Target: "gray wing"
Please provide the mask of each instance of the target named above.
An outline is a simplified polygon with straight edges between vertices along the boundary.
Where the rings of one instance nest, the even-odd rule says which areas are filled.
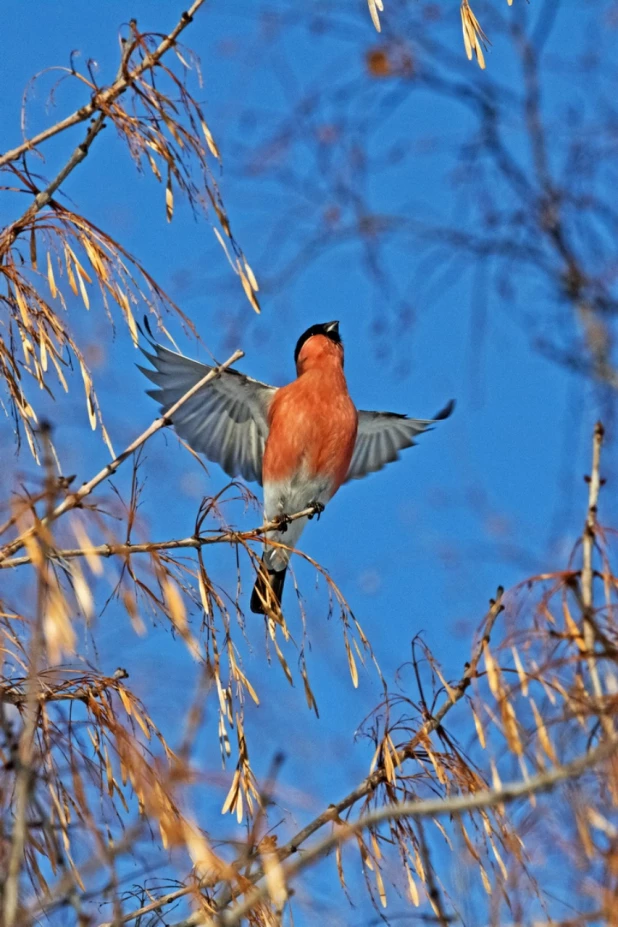
[[[229,476],[241,475],[247,480],[262,483],[262,460],[268,429],[268,409],[276,389],[231,369],[226,369],[215,379],[208,383],[185,402],[173,417],[173,427],[192,449],[220,465]],[[142,351],[155,369],[138,368],[158,387],[147,392],[159,403],[163,414],[213,368],[197,362],[157,344],[152,344],[155,354]]]
[[[398,459],[400,450],[414,445],[416,436],[429,429],[434,423],[450,416],[454,407],[454,401],[452,401],[432,419],[426,420],[411,419],[404,415],[384,412],[358,411],[358,431],[352,458],[346,480],[361,478],[372,472],[382,469],[387,464]]]

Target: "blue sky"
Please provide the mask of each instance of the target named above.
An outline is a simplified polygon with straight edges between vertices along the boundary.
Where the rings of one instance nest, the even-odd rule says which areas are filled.
[[[195,221],[185,203],[177,202],[173,223],[166,223],[163,190],[150,176],[140,176],[111,128],[105,131],[64,189],[78,208],[135,254],[194,322],[205,345],[221,361],[238,346],[247,353],[238,368],[277,385],[292,377],[296,337],[310,324],[338,317],[346,347],[346,372],[356,405],[429,417],[454,396],[457,411],[386,471],[344,487],[321,518],[306,529],[301,546],[331,572],[369,637],[387,679],[410,657],[410,639],[420,632],[451,678],[457,676],[468,655],[470,638],[499,582],[507,587],[541,570],[560,566],[582,526],[591,429],[600,411],[598,392],[531,349],[530,336],[517,313],[490,294],[484,329],[475,326],[469,273],[435,286],[414,277],[424,255],[412,246],[387,245],[382,249],[391,280],[407,286],[414,319],[398,328],[389,301],[393,294],[368,277],[359,247],[349,242],[328,249],[299,273],[276,284],[279,269],[293,257],[298,228],[307,222],[309,208],[328,209],[328,200],[307,205],[268,172],[243,173],[249,156],[291,113],[295,99],[332,79],[367,94],[368,108],[374,92],[364,66],[364,53],[378,42],[363,3],[346,12],[340,32],[330,37],[297,25],[275,29],[265,3],[239,3],[232,9],[214,0],[201,11],[186,38],[201,59],[206,84],[198,93],[222,155],[221,189],[237,236],[259,280],[273,281],[262,295],[262,315],[256,317],[229,271],[207,221]],[[312,569],[300,563],[297,576],[308,601],[311,679],[321,712],[319,722],[306,709],[299,675],[292,691],[275,663],[265,664],[260,628],[250,626],[246,668],[263,701],[260,709],[247,712],[256,768],[265,771],[278,747],[287,753],[282,782],[307,794],[308,815],[349,790],[367,771],[371,751],[352,736],[380,695],[379,682],[370,668],[352,688],[337,620],[327,621],[323,588],[314,591]],[[111,79],[117,64],[117,27],[127,16],[127,4],[114,0],[101,4],[31,2],[5,2],[0,63],[2,150],[15,145],[20,137],[21,93],[34,71],[67,62],[71,49],[97,60],[101,82]],[[392,114],[379,141],[384,147],[403,137],[411,151],[398,168],[368,173],[364,195],[376,211],[434,212],[466,224],[449,177],[454,154],[469,130],[469,117],[462,109],[420,94]],[[133,684],[173,743],[180,710],[190,701],[188,657],[163,626],[151,629],[146,639],[137,639],[121,612],[110,609],[96,627],[97,651],[83,654],[109,671],[126,664]],[[102,306],[94,304],[88,317],[77,304],[69,307],[89,353],[104,416],[117,451],[144,429],[156,413],[127,333],[119,323],[112,342]],[[214,464],[207,477],[170,434],[159,434],[147,447],[142,474],[147,478],[142,515],[144,528],[154,539],[190,535],[201,496],[218,491],[228,480]],[[79,381],[74,377],[71,395],[41,406],[53,423],[63,468],[85,480],[108,460],[99,435],[90,434]],[[51,78],[44,75],[27,105],[29,133],[81,104],[82,90],[66,81],[58,90],[54,110],[44,105]],[[139,2],[129,8],[142,28],[166,29],[176,21],[179,5]],[[516,72],[506,42],[497,40],[487,61],[493,76],[510,87]],[[82,133],[46,145],[43,172],[52,177]],[[209,555],[209,568],[222,585],[236,581],[233,552],[219,549]],[[217,743],[207,730],[198,759],[215,778],[222,800],[227,775],[217,776]],[[553,40],[558,49],[582,12],[580,4],[564,4]],[[456,5],[450,25],[436,24],[441,39],[463,60]],[[524,273],[517,278],[516,307],[546,300]],[[25,453],[16,461],[6,452],[4,476],[34,471]],[[193,357],[209,356],[168,319],[180,347]],[[260,517],[237,504],[226,512],[235,523],[250,528]],[[320,889],[329,905],[335,898],[344,924],[348,914],[330,879],[321,878]],[[314,171],[313,154],[299,149],[295,169]],[[546,87],[550,105],[561,96],[559,82]],[[426,155],[420,141],[438,139]],[[126,490],[129,473],[118,476],[117,485]],[[2,439],[9,447],[9,425],[3,423]],[[352,923],[364,923],[361,903]],[[380,154],[373,134],[370,154]],[[522,145],[514,125],[513,146]]]

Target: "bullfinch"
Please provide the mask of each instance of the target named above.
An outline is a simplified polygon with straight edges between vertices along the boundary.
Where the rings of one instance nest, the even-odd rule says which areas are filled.
[[[344,352],[338,321],[312,325],[299,338],[295,348],[296,380],[278,389],[228,368],[201,389],[175,413],[172,425],[192,449],[219,465],[230,477],[242,476],[245,480],[263,485],[265,521],[278,523],[277,530],[268,531],[262,563],[251,597],[251,611],[268,615],[279,610],[291,548],[295,548],[310,515],[290,522],[287,516],[311,507],[318,516],[343,483],[366,476],[399,458],[399,451],[413,445],[415,437],[453,412],[453,400],[431,420],[419,420],[391,412],[357,411],[349,394],[344,373]],[[147,392],[160,403],[162,415],[212,369],[153,342],[154,353],[143,352],[155,369],[140,368],[157,388]]]

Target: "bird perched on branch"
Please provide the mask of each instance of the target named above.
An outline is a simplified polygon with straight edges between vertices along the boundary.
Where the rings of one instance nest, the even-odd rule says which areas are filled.
[[[296,379],[279,389],[246,376],[231,368],[196,392],[173,416],[173,428],[194,450],[220,465],[227,474],[263,484],[265,521],[277,521],[277,529],[269,531],[261,566],[251,598],[251,608],[254,613],[271,614],[279,609],[291,549],[295,547],[308,519],[319,514],[344,482],[366,476],[398,458],[399,451],[414,444],[414,438],[438,420],[447,419],[454,407],[453,400],[431,420],[416,420],[397,413],[357,411],[349,395],[344,374],[344,351],[337,321],[313,325],[300,336],[295,349]],[[160,403],[163,414],[212,369],[153,342],[154,353],[143,352],[155,369],[140,368],[157,387],[148,393]],[[288,516],[311,507],[313,514],[290,521]]]

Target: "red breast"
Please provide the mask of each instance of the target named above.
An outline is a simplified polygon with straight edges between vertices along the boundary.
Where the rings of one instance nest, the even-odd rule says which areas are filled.
[[[343,347],[320,334],[310,338],[303,346],[297,361],[298,379],[277,391],[269,411],[269,432],[263,459],[263,482],[288,479],[303,468],[308,476],[327,475],[333,480],[333,495],[347,475],[356,439],[358,415],[347,389],[343,368]]]

